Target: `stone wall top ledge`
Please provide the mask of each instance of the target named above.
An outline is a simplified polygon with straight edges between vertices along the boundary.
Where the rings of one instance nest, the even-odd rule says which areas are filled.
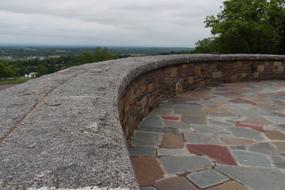
[[[124,136],[120,125],[117,104],[133,80],[143,74],[153,70],[178,64],[216,62],[247,61],[285,61],[285,56],[269,55],[218,55],[203,54],[199,55],[180,55],[158,56],[138,57],[114,60],[74,67],[35,79],[19,85],[0,91],[0,189],[6,190],[17,189],[87,189],[93,187],[97,189],[101,188],[138,189],[133,170],[130,161]]]

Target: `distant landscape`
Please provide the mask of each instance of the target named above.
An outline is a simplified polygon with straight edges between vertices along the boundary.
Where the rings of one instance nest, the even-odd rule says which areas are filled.
[[[162,47],[97,47],[56,47],[37,46],[33,47],[17,46],[2,46],[0,49],[0,85],[15,84],[25,82],[31,78],[37,77],[64,69],[73,66],[89,63],[102,61],[106,60],[137,56],[156,55],[178,54],[185,53],[189,53],[193,50],[192,48]]]

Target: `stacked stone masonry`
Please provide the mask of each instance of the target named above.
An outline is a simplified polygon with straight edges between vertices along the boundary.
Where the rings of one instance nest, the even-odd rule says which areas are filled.
[[[246,81],[254,81],[274,79],[284,79],[285,77],[284,71],[285,65],[285,61],[241,61],[236,61],[209,62],[205,61],[190,63],[181,63],[177,65],[158,69],[147,73],[138,77],[127,87],[119,105],[119,110],[121,122],[124,132],[129,144],[130,142],[130,138],[142,119],[161,102],[177,95],[178,94],[188,90],[193,90],[199,88],[203,88],[207,86],[213,86],[222,83],[230,83]]]

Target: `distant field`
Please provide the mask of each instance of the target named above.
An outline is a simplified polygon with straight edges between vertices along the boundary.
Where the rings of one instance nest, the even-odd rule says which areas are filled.
[[[29,80],[29,79],[22,77],[18,77],[18,78],[6,80],[0,80],[0,84],[1,86],[10,85],[14,85],[18,84],[23,83]]]

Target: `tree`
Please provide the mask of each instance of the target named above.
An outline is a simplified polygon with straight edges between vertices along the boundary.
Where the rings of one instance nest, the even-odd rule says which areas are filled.
[[[0,60],[0,78],[4,78],[15,77],[16,74],[15,69],[11,66],[7,64],[3,61]]]
[[[226,53],[285,53],[284,42],[285,39],[284,34],[285,19],[284,10],[285,12],[284,0],[226,0],[223,4],[223,10],[216,16],[208,16],[205,21],[206,27],[211,28],[211,32],[213,37],[197,42],[196,52]]]

